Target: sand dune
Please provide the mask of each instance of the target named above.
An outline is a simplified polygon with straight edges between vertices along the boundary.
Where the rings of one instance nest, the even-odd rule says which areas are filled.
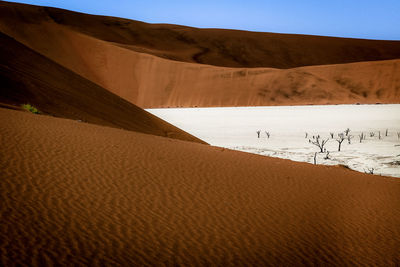
[[[49,23],[60,26],[64,26],[76,32],[91,36],[97,39],[115,43],[133,50],[180,61],[207,64],[230,67],[260,67],[289,68],[312,65],[334,64],[376,60],[383,60],[400,58],[400,41],[381,41],[313,36],[254,32],[216,29],[200,29],[176,25],[158,24],[151,24],[125,19],[101,16],[95,16],[58,9],[1,2],[0,7],[2,30],[23,31],[24,25],[33,26],[44,23]]]
[[[47,58],[33,51],[0,32],[0,78],[1,82],[0,101],[14,106],[29,103],[35,106],[43,113],[59,117],[69,118],[77,120],[146,133],[202,143],[202,141],[158,118],[89,81],[69,70],[53,62]]]
[[[0,30],[25,45],[72,71],[136,105],[143,108],[174,107],[247,106],[325,104],[382,103],[400,103],[400,79],[399,60],[374,61],[318,66],[309,66],[287,69],[265,68],[231,68],[189,63],[197,60],[189,60],[191,54],[198,50],[198,41],[185,42],[183,37],[175,33],[183,31],[195,36],[193,40],[201,40],[210,52],[198,57],[202,63],[233,66],[251,66],[294,67],[306,65],[337,63],[395,58],[400,58],[400,42],[362,40],[292,35],[282,35],[220,30],[203,30],[171,25],[153,25],[110,17],[93,16],[56,9],[6,3],[2,2],[0,6]],[[219,41],[230,42],[233,46],[247,44],[254,55],[262,64],[252,60],[252,54],[241,54],[240,49],[234,49],[237,53],[232,55],[237,59],[244,55],[250,62],[242,64],[231,62],[227,55],[213,48],[212,44],[217,45]],[[252,45],[272,50],[258,52]],[[168,53],[181,53],[176,59]],[[274,55],[275,59],[265,58],[261,55]],[[175,60],[164,59],[159,57],[174,58]]]
[[[135,67],[141,66],[144,71],[138,75],[138,93],[131,93],[135,89],[113,90],[116,94],[144,108],[159,107],[195,107],[248,106],[295,105],[321,104],[388,103],[400,103],[400,60],[381,61],[306,67],[284,70],[259,68],[255,69],[237,69],[192,65],[163,61],[142,56]]]
[[[0,154],[1,174],[0,184],[1,210],[0,237],[1,265],[6,266],[24,264],[32,266],[55,264],[90,265],[199,265],[283,265],[287,266],[316,265],[367,265],[394,266],[400,264],[400,214],[398,209],[400,201],[400,184],[398,180],[359,173],[340,167],[326,167],[275,159],[198,144],[111,128],[79,123],[75,121],[5,109],[0,109],[1,150]]]
[[[38,39],[33,47],[55,61],[127,100],[144,108],[156,107],[229,106],[278,105],[311,104],[336,104],[369,103],[398,103],[400,99],[400,67],[399,60],[381,61],[306,67],[285,70],[260,68],[225,68],[206,65],[185,63],[162,59],[151,55],[136,52],[63,28],[58,28],[51,24],[30,27],[25,35],[30,36],[29,40]],[[43,38],[51,38],[53,42],[43,42]]]

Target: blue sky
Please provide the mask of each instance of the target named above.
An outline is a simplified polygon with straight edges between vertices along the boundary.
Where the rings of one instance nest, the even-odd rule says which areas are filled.
[[[321,0],[317,1],[313,0],[306,1],[294,0],[249,0],[245,1],[239,0],[205,0],[201,1],[179,0],[171,0],[165,1],[155,0],[66,0],[21,0],[16,2],[57,7],[86,13],[115,16],[133,19],[151,23],[166,23],[205,28],[216,28],[237,29],[268,32],[308,34],[317,35],[360,38],[375,39],[400,40],[400,0]]]

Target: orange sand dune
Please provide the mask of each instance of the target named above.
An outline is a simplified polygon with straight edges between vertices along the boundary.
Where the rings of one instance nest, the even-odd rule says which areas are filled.
[[[302,35],[267,33],[217,29],[201,29],[176,25],[158,24],[151,24],[125,19],[101,16],[95,16],[58,9],[41,7],[4,2],[0,2],[0,22],[2,30],[21,31],[32,26],[38,26],[44,23],[60,26],[64,26],[76,32],[91,36],[97,39],[115,43],[133,50],[180,61],[207,64],[230,67],[260,67],[289,68],[312,65],[334,64],[364,61],[393,59],[400,58],[400,41],[382,41]]]
[[[61,65],[132,103],[144,108],[167,107],[187,107],[281,105],[380,103],[400,103],[400,60],[371,61],[355,63],[304,67],[288,69],[260,68],[230,68],[174,61],[160,58],[150,54],[161,56],[147,49],[135,49],[144,53],[132,51],[133,40],[147,40],[143,35],[154,34],[151,44],[155,46],[165,46],[165,49],[176,44],[176,50],[186,54],[186,50],[170,40],[164,33],[184,29],[208,36],[211,42],[215,36],[211,33],[216,31],[222,34],[220,38],[241,38],[242,34],[265,36],[261,33],[253,33],[233,31],[202,30],[175,26],[156,26],[114,18],[94,16],[54,9],[6,3],[2,2],[0,6],[0,30],[36,51]],[[292,55],[289,48],[289,59],[280,56],[279,62],[292,66],[303,65],[291,62],[296,53],[301,53],[304,58],[324,58],[318,54],[323,52],[338,60],[318,61],[320,65],[335,62],[341,63],[351,61],[352,55],[371,55],[356,60],[371,60],[398,57],[393,53],[393,57],[383,56],[374,58],[373,56],[385,54],[371,50],[370,44],[391,53],[400,52],[400,42],[375,41],[303,36],[267,35],[269,41],[280,36],[285,40],[296,40],[297,52]],[[340,51],[345,51],[346,45],[357,45],[358,49],[353,49],[353,53],[345,53],[346,57],[338,55],[320,44],[318,40],[328,40],[327,44],[340,47]],[[143,29],[136,35],[130,35],[132,30],[138,28]],[[128,26],[119,25],[116,21],[132,23]],[[268,67],[270,61],[259,57]],[[307,55],[308,49],[312,49],[313,55]],[[124,41],[116,37],[118,33],[121,38],[129,38]],[[151,29],[162,27],[154,32]],[[244,66],[258,65],[250,63]],[[249,46],[255,42],[248,41]],[[287,46],[279,46],[281,50]],[[225,62],[220,58],[217,62]],[[224,36],[225,31],[230,37]],[[319,45],[319,50],[313,46]],[[279,53],[272,53],[278,57]]]
[[[17,106],[28,103],[38,108],[42,113],[93,123],[151,134],[204,143],[195,137],[158,118],[89,81],[22,45],[4,34],[0,33],[0,102],[11,104]]]
[[[198,66],[161,60],[157,63],[157,59],[143,57],[138,60],[138,66],[143,66],[144,71],[138,75],[138,91],[131,89],[122,89],[113,91],[129,101],[145,108],[158,107],[185,107],[244,106],[298,105],[319,104],[347,104],[362,103],[366,104],[383,103],[400,103],[400,60],[392,60],[306,67],[284,70],[259,68],[247,69],[237,69],[208,66]]]
[[[395,266],[400,264],[400,181],[393,178],[380,177],[359,173],[340,167],[317,166],[222,149],[199,144],[77,122],[0,108],[0,164],[1,168],[0,191],[0,259],[3,266],[26,264],[30,266],[57,265],[107,265],[118,266],[157,265],[240,266],[244,265],[301,266],[334,266],[362,265]]]

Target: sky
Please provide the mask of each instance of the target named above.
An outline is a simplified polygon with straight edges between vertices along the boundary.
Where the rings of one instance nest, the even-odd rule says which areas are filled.
[[[266,32],[291,33],[342,37],[389,40],[400,40],[400,0],[282,0],[205,0],[199,1],[179,0],[61,0],[21,0],[12,2],[57,7],[85,13],[121,17],[152,23],[162,23],[175,24],[203,28],[214,28],[235,29]]]

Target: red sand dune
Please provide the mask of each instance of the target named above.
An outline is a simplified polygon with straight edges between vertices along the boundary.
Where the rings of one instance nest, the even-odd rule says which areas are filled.
[[[29,103],[37,108],[43,113],[59,117],[69,118],[82,121],[156,135],[203,143],[204,142],[115,95],[69,70],[55,63],[43,56],[33,51],[0,32],[0,79],[1,83],[0,96],[0,102],[18,106]]]
[[[24,25],[37,26],[48,24],[64,28],[93,37],[97,39],[115,43],[133,50],[180,61],[231,67],[258,67],[289,68],[312,65],[335,64],[364,61],[393,59],[400,58],[400,41],[383,41],[315,36],[253,32],[233,30],[215,29],[201,29],[176,25],[160,24],[150,24],[137,21],[119,18],[102,16],[96,16],[59,9],[1,2],[0,7],[2,30],[21,31],[28,31]]]
[[[41,54],[121,97],[143,108],[160,107],[284,105],[321,104],[384,103],[400,103],[400,79],[399,60],[381,60],[400,58],[400,41],[379,41],[297,35],[289,35],[221,30],[198,29],[172,25],[154,25],[116,18],[89,15],[62,10],[0,2],[0,30]],[[210,64],[238,67],[242,68],[228,68],[186,62],[200,62]],[[341,63],[341,64],[317,66],[304,66],[309,65]],[[276,68],[243,68],[255,66],[270,67]],[[207,53],[199,55],[200,49],[207,49]],[[369,61],[347,64],[342,64],[355,61]],[[163,59],[159,57],[172,58],[176,60]],[[297,67],[288,69],[275,69],[280,68]]]
[[[398,266],[400,262],[400,183],[398,179],[363,174],[340,167],[317,166],[255,155],[199,144],[56,118],[0,108],[0,160],[1,168],[0,191],[0,254],[1,266],[25,264],[30,266],[57,265],[108,265],[117,266],[158,265],[281,266],[347,266],[351,265],[370,266]]]

